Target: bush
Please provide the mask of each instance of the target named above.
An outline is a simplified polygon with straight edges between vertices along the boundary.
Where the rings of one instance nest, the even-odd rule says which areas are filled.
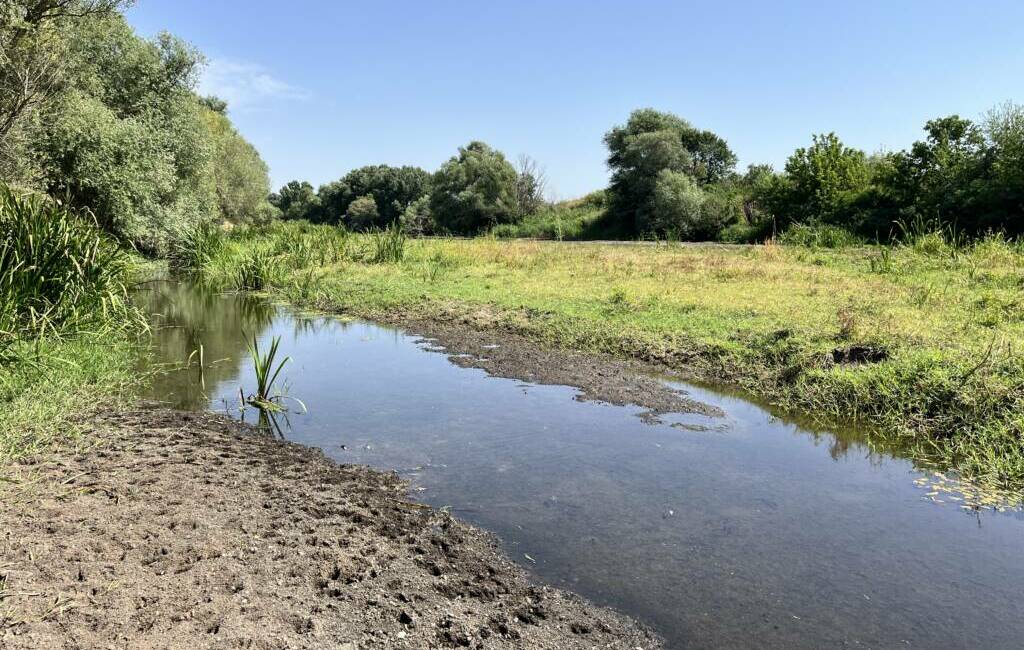
[[[402,215],[401,226],[405,233],[411,236],[421,236],[433,234],[433,222],[430,207],[430,195],[424,195],[409,204]]]
[[[852,246],[859,246],[865,243],[863,239],[847,230],[837,226],[816,224],[814,225],[794,224],[779,236],[779,242],[786,245],[834,249]]]
[[[379,214],[376,202],[372,195],[365,195],[357,198],[349,205],[345,218],[346,224],[352,229],[358,231],[367,229],[373,226],[379,218]]]

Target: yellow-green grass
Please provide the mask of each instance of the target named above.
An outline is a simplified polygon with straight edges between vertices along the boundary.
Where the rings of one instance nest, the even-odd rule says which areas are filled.
[[[373,318],[398,313],[425,318],[457,318],[484,327],[521,332],[548,344],[635,357],[683,370],[702,380],[729,382],[777,405],[831,421],[857,420],[870,430],[869,441],[958,472],[988,486],[1017,490],[1024,485],[1024,363],[1019,352],[1024,342],[1024,248],[995,237],[966,249],[949,247],[937,236],[920,237],[913,245],[831,250],[773,245],[732,247],[716,246],[579,244],[493,240],[411,240],[398,263],[370,263],[371,239],[303,225],[286,225],[233,240],[202,272],[209,281],[229,286],[238,264],[255,248],[276,252],[270,290],[294,302]]]
[[[137,359],[139,346],[125,334],[107,334],[100,336],[81,335],[69,340],[37,342],[17,360],[6,363],[0,370],[0,401],[4,406],[0,411],[0,476],[6,474],[14,461],[49,450],[55,445],[75,445],[92,443],[86,416],[98,410],[114,408],[128,404],[138,384]]]

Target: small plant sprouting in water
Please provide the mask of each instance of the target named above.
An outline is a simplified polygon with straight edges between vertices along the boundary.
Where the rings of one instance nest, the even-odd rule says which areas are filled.
[[[255,373],[257,386],[255,392],[246,397],[243,390],[239,389],[242,402],[265,412],[281,412],[286,410],[283,403],[285,396],[280,392],[272,394],[273,387],[286,363],[290,361],[290,357],[285,357],[278,362],[277,359],[280,342],[280,336],[272,338],[269,349],[264,352],[260,350],[258,338],[255,333],[247,344],[248,349]],[[290,398],[297,402],[305,412],[305,405],[296,398]]]

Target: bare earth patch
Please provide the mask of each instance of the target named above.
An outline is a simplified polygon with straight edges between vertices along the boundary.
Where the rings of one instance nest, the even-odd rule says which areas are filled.
[[[97,438],[107,442],[79,455],[57,454],[14,470],[39,477],[34,485],[0,483],[0,640],[2,648],[445,648],[660,648],[662,643],[650,632],[619,613],[594,606],[571,594],[534,583],[501,553],[490,535],[432,509],[407,501],[405,484],[393,474],[334,463],[319,451],[263,437],[219,415],[143,409],[96,418]]]

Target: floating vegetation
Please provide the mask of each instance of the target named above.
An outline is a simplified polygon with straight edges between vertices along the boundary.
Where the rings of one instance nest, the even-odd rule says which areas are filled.
[[[974,512],[985,510],[1000,512],[1024,512],[1024,492],[991,488],[975,484],[952,473],[933,471],[914,480],[915,486],[926,491],[922,498],[936,503],[958,505],[961,509]]]

